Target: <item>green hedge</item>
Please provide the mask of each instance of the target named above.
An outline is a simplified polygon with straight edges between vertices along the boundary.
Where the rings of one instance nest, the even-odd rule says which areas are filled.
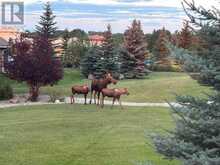
[[[9,82],[1,75],[0,76],[0,100],[4,100],[11,99],[13,96],[13,90]]]

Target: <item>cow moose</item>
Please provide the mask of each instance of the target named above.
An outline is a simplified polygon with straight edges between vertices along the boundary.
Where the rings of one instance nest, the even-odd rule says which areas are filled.
[[[91,85],[91,89],[90,104],[92,103],[93,91],[94,93],[94,102],[96,105],[96,95],[98,96],[98,100],[97,104],[99,105],[100,99],[100,94],[102,91],[102,89],[107,88],[108,85],[112,83],[115,84],[117,83],[117,80],[113,78],[111,74],[109,73],[108,73],[103,77],[105,78],[97,79],[93,79]]]
[[[77,94],[83,94],[84,96],[85,101],[84,104],[87,104],[87,96],[89,92],[89,88],[88,85],[84,85],[82,86],[73,86],[72,89],[72,94],[70,100],[71,98],[71,103],[72,105],[75,101],[74,97],[76,93]]]

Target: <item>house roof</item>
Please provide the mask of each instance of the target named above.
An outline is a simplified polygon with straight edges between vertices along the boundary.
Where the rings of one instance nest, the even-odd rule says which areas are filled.
[[[91,35],[90,37],[89,35],[89,40],[93,40],[98,41],[96,40],[100,41],[103,41],[105,38],[103,36],[99,35]]]
[[[18,39],[21,33],[18,29],[11,27],[0,27],[0,37],[6,40],[7,42],[10,38],[11,39],[15,40],[17,37]]]
[[[8,42],[4,39],[0,37],[0,48],[7,48],[8,46]]]

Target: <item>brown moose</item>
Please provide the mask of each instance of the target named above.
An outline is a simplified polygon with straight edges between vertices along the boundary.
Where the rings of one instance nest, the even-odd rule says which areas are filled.
[[[82,85],[84,86],[73,86],[72,89],[71,103],[72,105],[75,101],[74,97],[76,93],[77,94],[83,94],[84,96],[85,101],[84,104],[87,104],[87,96],[89,92],[89,87],[86,85]]]
[[[128,88],[119,89],[117,88],[113,89],[103,88],[101,94],[102,92],[102,98],[101,103],[103,108],[104,106],[104,101],[105,97],[109,97],[113,98],[112,104],[112,108],[111,106],[112,109],[116,99],[117,101],[118,99],[119,104],[121,107],[123,109],[120,98],[122,94],[123,95],[129,95],[129,93],[127,89]]]
[[[100,99],[100,94],[102,90],[102,89],[107,88],[108,85],[112,83],[115,84],[117,83],[117,80],[114,79],[110,73],[107,74],[103,77],[105,78],[97,79],[93,79],[91,85],[91,89],[90,104],[92,103],[93,90],[94,92],[95,90],[94,95],[94,102],[96,105],[96,95],[98,96],[98,100],[97,104],[99,105]]]

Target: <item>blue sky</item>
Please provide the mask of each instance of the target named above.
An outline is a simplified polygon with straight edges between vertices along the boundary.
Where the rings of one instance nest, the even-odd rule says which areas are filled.
[[[165,26],[168,30],[174,31],[180,29],[183,21],[186,17],[181,5],[181,0],[50,0],[54,12],[56,16],[57,25],[59,29],[63,29],[67,28],[69,29],[80,28],[86,31],[101,31],[105,30],[108,23],[112,25],[112,29],[114,33],[123,32],[129,25],[133,19],[141,20],[144,32],[151,32],[155,29],[163,28],[161,27]],[[24,28],[27,29],[33,30],[35,25],[39,19],[39,16],[42,12],[42,4],[46,1],[42,0],[24,0],[25,6],[25,24]],[[205,0],[195,0],[200,4],[205,4]],[[211,0],[207,1],[210,3]]]

